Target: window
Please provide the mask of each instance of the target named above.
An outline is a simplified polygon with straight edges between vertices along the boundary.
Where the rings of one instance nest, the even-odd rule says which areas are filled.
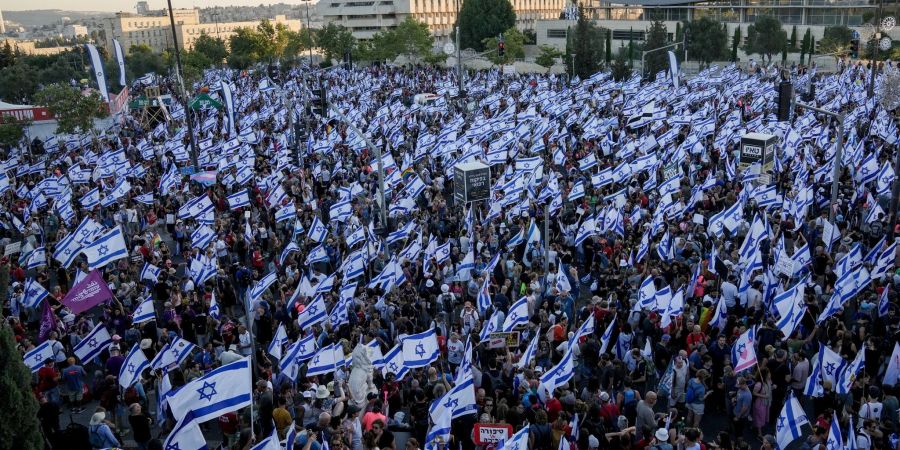
[[[546,37],[549,38],[563,38],[563,39],[567,37],[567,30],[563,29],[547,29],[546,33]]]
[[[629,40],[642,41],[645,39],[645,31],[631,30],[612,30],[612,38],[615,40],[621,40],[625,41]]]

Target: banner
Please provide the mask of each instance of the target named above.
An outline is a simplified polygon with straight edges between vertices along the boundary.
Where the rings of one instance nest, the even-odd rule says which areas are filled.
[[[95,71],[99,91],[105,102],[109,102],[109,97],[102,61],[96,48],[93,44],[86,44],[86,46],[91,58],[91,64]]]
[[[670,65],[670,72],[672,77],[674,88],[677,89],[679,88],[679,71],[677,59],[673,51],[667,51]]]
[[[124,58],[124,53],[122,49],[121,45],[117,39],[113,39],[115,54],[117,61],[119,69],[119,82],[120,86],[127,87],[126,82],[126,78]]]
[[[57,327],[57,321],[54,312],[49,306],[49,302],[45,301],[42,305],[41,321],[38,338],[39,342],[44,342],[49,338],[50,332],[54,331]]]
[[[93,270],[80,282],[73,287],[63,299],[61,303],[70,308],[73,313],[77,314],[87,310],[100,303],[113,299],[114,297],[107,284],[102,278],[98,270]]]
[[[231,88],[227,81],[224,80],[220,83],[228,117],[229,136],[237,136],[236,129],[234,107]]]

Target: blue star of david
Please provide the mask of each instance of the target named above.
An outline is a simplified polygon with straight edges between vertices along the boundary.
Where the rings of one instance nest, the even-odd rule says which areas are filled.
[[[320,361],[320,356],[317,355],[314,359],[313,362],[314,364],[318,365]]]
[[[458,399],[456,398],[449,398],[445,404],[443,406],[447,408],[454,408],[459,405],[458,404]]]
[[[41,356],[43,355],[39,354],[36,354],[34,358],[35,362],[40,362],[42,360]]]
[[[96,338],[91,338],[88,342],[88,346],[91,347],[96,347],[98,343]]]
[[[863,167],[865,168],[862,168],[861,173],[863,175],[867,175],[871,172],[870,171],[867,167]]]
[[[36,289],[30,289],[26,291],[26,298],[30,298],[35,296],[37,293]]]
[[[424,345],[420,343],[420,344],[417,345],[415,349],[415,353],[420,357],[424,356],[426,352],[425,353]]]
[[[835,369],[836,368],[834,363],[832,362],[826,363],[825,370],[828,375],[832,375],[834,373]]]
[[[310,314],[314,314],[317,312],[317,308],[315,305],[311,305],[308,309],[308,310]]]
[[[169,444],[166,448],[166,450],[181,450],[180,447],[180,445],[176,442],[177,443]]]
[[[316,233],[321,233],[323,231],[322,227],[318,226],[314,228]]]
[[[518,319],[518,315],[515,313],[511,313],[509,317],[512,322],[514,322]]]
[[[217,392],[215,388],[216,383],[214,382],[212,383],[204,381],[204,385],[199,389],[197,391],[200,396],[198,400],[203,400],[212,401]],[[207,389],[209,390],[207,393]]]
[[[98,252],[99,256],[103,256],[107,254],[109,250],[107,246],[106,245],[102,245],[98,248]]]
[[[305,344],[301,344],[298,349],[300,353],[305,353],[306,351],[306,349]]]
[[[392,372],[397,373],[397,372],[399,368],[397,364],[393,362],[389,364],[389,367]]]
[[[745,344],[740,344],[738,347],[738,354],[742,354],[745,352],[746,348]]]
[[[81,232],[81,234],[82,238],[86,238],[89,236],[90,232],[89,230],[85,229],[84,228]]]
[[[134,373],[136,369],[133,363],[130,363],[127,368],[128,372],[133,374]]]
[[[63,253],[67,256],[71,255],[72,251],[73,250],[66,248]]]

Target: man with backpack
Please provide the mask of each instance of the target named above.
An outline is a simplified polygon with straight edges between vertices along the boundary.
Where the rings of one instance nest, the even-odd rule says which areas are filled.
[[[105,412],[97,412],[90,418],[89,435],[90,443],[94,449],[102,449],[119,447],[120,443],[105,420]]]

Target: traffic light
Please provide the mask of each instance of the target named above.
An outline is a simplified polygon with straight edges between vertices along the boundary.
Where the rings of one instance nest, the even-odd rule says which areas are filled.
[[[794,107],[793,86],[789,81],[783,81],[779,84],[778,91],[778,113],[777,115],[778,121],[789,122],[791,121]]]
[[[311,112],[320,116],[325,116],[328,108],[327,99],[327,92],[324,87],[320,87],[317,89],[312,89],[312,96],[310,100],[310,106]]]
[[[498,42],[498,56],[501,58],[505,57],[505,42],[501,40],[501,41]]]
[[[850,56],[855,59],[858,58],[859,54],[859,46],[860,42],[859,39],[852,39],[850,42]]]

